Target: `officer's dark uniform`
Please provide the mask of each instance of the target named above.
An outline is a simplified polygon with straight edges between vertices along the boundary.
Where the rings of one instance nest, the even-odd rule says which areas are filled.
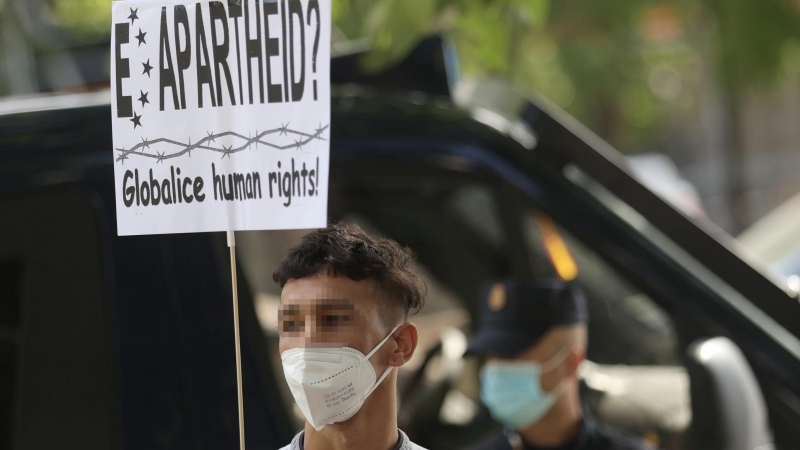
[[[513,430],[504,430],[491,435],[478,443],[468,448],[467,450],[652,450],[652,447],[647,446],[642,440],[600,423],[588,413],[584,413],[581,428],[577,436],[573,441],[559,447],[537,447],[526,444],[521,439]]]
[[[581,291],[556,280],[534,285],[524,285],[513,282],[494,283],[484,290],[480,328],[470,342],[465,355],[494,354],[512,357],[533,346],[554,326],[584,323],[588,320],[588,312],[584,295]],[[644,441],[603,424],[585,411],[579,433],[573,441],[558,447],[548,447],[547,450],[653,450]],[[468,450],[536,450],[540,449],[524,442],[514,430],[506,428],[471,446]]]

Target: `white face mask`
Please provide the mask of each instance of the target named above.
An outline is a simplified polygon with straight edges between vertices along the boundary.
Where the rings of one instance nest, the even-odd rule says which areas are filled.
[[[361,408],[365,400],[391,371],[392,367],[388,367],[376,382],[376,372],[368,360],[392,335],[399,328],[397,326],[366,356],[357,350],[347,347],[339,348],[297,348],[285,351],[281,355],[285,377],[295,400],[308,422],[318,431],[326,425],[348,420]]]

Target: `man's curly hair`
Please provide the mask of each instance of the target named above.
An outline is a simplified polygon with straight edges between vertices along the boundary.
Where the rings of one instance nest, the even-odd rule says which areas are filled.
[[[289,280],[306,278],[322,274],[333,276],[344,275],[355,281],[373,280],[381,294],[381,317],[388,321],[401,317],[406,321],[409,311],[418,312],[424,307],[426,287],[421,277],[411,271],[410,265],[416,259],[413,251],[388,238],[373,238],[356,225],[334,223],[325,228],[314,231],[304,236],[300,243],[291,249],[287,255],[273,273],[273,280],[283,288]]]

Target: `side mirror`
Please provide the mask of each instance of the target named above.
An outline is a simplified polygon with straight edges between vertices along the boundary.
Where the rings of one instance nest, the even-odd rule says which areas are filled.
[[[767,408],[759,385],[748,363],[740,349],[729,339],[722,337],[698,340],[689,347],[687,362],[687,369],[689,374],[692,409],[692,420],[690,436],[691,442],[690,448],[710,450],[774,450],[772,435],[769,425]]]

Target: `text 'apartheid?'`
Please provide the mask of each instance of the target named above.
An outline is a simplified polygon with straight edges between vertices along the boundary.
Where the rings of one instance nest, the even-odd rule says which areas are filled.
[[[308,0],[305,12],[301,1],[254,1],[242,0],[242,3],[214,1],[196,4],[191,19],[185,5],[175,5],[171,8],[161,7],[158,34],[158,49],[159,109],[164,112],[165,104],[177,110],[187,108],[185,70],[195,70],[196,106],[201,108],[208,105],[212,107],[223,106],[226,101],[235,106],[237,102],[235,85],[238,86],[238,104],[244,104],[245,85],[248,103],[261,102],[277,103],[302,100],[306,92],[306,33],[312,46],[309,76],[311,80],[314,100],[318,99],[318,82],[316,78],[320,33],[320,8],[317,0]],[[133,97],[123,93],[122,80],[130,76],[130,60],[121,56],[120,47],[131,42],[131,32],[139,12],[132,8],[129,22],[115,24],[117,117],[133,117]],[[146,43],[147,33],[140,30],[134,37],[141,44]],[[150,71],[154,69],[149,62],[143,65],[144,74],[150,76]]]

